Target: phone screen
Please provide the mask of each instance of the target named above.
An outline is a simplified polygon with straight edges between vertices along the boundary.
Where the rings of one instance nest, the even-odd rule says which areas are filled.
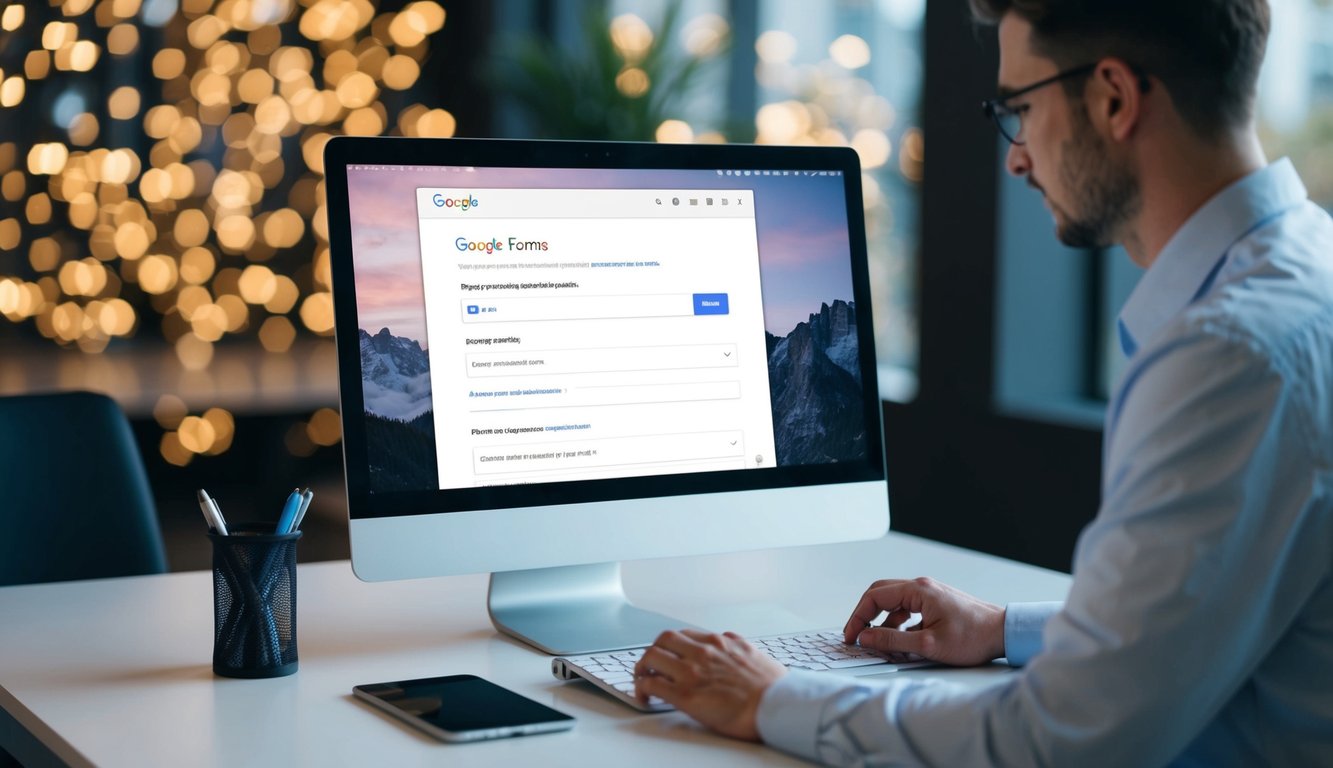
[[[434,735],[449,740],[472,740],[560,730],[573,726],[574,718],[473,675],[455,675],[359,686],[353,688],[355,695],[423,728]]]

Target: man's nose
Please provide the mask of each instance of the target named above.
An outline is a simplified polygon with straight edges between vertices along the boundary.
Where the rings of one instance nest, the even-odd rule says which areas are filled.
[[[1015,144],[1011,143],[1008,149],[1006,160],[1006,168],[1009,173],[1016,177],[1022,177],[1027,175],[1031,169],[1030,157],[1026,149],[1025,145]]]

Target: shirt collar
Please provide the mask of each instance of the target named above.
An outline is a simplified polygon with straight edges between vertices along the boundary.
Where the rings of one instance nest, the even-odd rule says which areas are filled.
[[[1158,331],[1173,317],[1207,290],[1225,254],[1234,244],[1269,218],[1306,200],[1307,192],[1289,159],[1283,158],[1238,180],[1211,198],[1178,229],[1141,279],[1120,312],[1118,326],[1120,342],[1126,355],[1132,355],[1140,345]]]

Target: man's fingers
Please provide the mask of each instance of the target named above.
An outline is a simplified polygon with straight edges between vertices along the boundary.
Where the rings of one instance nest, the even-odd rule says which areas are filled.
[[[844,640],[848,643],[856,642],[857,635],[884,611],[892,613],[901,609],[905,597],[911,586],[911,582],[878,582],[864,593],[844,628]]]
[[[649,648],[635,665],[635,673],[636,677],[646,676],[654,673],[678,682],[687,668],[687,664],[680,657],[674,654],[655,646]]]
[[[701,633],[696,630],[685,629],[680,631],[672,630],[664,632],[657,638],[653,645],[659,648],[664,649],[682,657],[697,651],[703,644],[695,636],[706,636],[708,633]]]
[[[887,653],[912,653],[927,659],[933,658],[932,653],[935,649],[935,637],[933,633],[920,631],[914,632],[879,627],[863,630],[857,638],[860,647]]]
[[[650,697],[655,696],[674,706],[677,698],[677,691],[673,683],[661,675],[648,675],[635,677],[635,698],[642,703],[647,703]]]

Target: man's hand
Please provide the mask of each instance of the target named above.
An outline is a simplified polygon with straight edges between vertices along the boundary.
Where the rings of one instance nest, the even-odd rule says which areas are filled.
[[[649,696],[657,696],[709,727],[727,736],[754,741],[760,740],[756,720],[760,700],[770,685],[785,674],[786,668],[754,647],[739,635],[729,632],[720,635],[687,629],[662,633],[635,666],[636,696],[645,703]]]
[[[1004,609],[927,578],[910,580],[882,580],[876,582],[865,592],[844,629],[844,640],[849,643],[859,643],[861,647],[891,654],[911,654],[933,661],[956,666],[969,666],[982,664],[1004,655]],[[921,614],[921,622],[907,629],[898,629],[913,614]],[[883,612],[888,612],[887,618],[877,628],[870,625]]]

